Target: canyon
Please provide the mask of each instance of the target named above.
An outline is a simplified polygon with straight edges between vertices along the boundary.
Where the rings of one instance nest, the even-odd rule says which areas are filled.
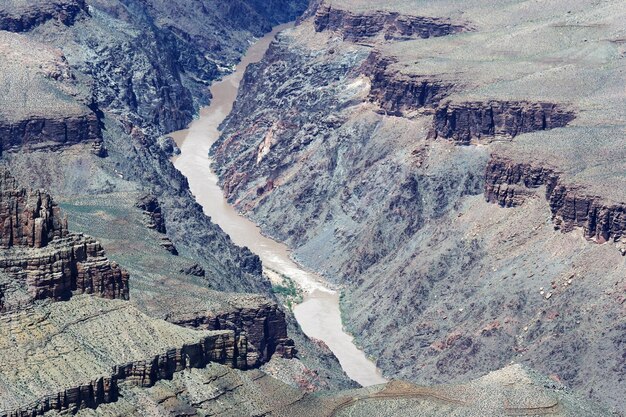
[[[534,3],[516,0],[482,1],[245,0],[188,2],[176,0],[7,0],[0,5],[0,234],[0,416],[161,416],[379,416],[622,415],[625,411],[625,215],[623,79],[626,12],[619,1]]]
[[[289,245],[298,261],[343,287],[342,309],[345,326],[389,378],[406,378],[418,383],[459,382],[512,362],[523,363],[563,381],[588,397],[609,404],[617,414],[624,412],[623,311],[624,296],[622,232],[624,191],[622,148],[624,128],[623,95],[613,93],[623,87],[622,9],[614,2],[590,7],[555,3],[540,10],[517,2],[473,2],[461,11],[450,2],[426,2],[411,10],[411,3],[366,2],[335,0],[315,3],[296,27],[282,35],[261,61],[245,74],[236,103],[210,153],[228,201],[259,225],[264,233]],[[442,36],[387,36],[389,21],[404,13],[416,18],[438,16],[465,28]]]

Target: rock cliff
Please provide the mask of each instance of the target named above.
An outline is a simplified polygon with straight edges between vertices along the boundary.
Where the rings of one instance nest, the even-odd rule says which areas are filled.
[[[27,2],[20,0],[6,0],[0,7],[0,30],[15,32],[26,32],[34,28],[51,20],[58,21],[65,25],[72,25],[81,12],[86,13],[87,6],[85,0],[38,0]]]
[[[444,36],[469,30],[469,25],[454,22],[449,19],[428,17],[411,15],[388,11],[375,11],[359,13],[355,13],[348,10],[337,8],[330,4],[322,2],[317,8],[314,18],[315,30],[319,32],[328,30],[338,32],[342,35],[344,40],[354,42],[364,41],[382,34],[386,40],[401,40],[419,38],[426,38]]]
[[[13,123],[0,121],[0,146],[3,151],[20,149],[26,147],[35,149],[39,147],[44,146],[52,150],[62,146],[68,146],[82,142],[88,142],[97,143],[101,142],[101,133],[98,120],[95,114],[90,113],[80,116],[61,118],[43,118],[35,117]]]
[[[485,188],[485,196],[487,201],[499,204],[504,207],[514,207],[523,203],[527,195],[535,189],[545,185],[545,197],[549,204],[555,227],[565,232],[571,231],[575,228],[582,228],[584,236],[599,243],[604,243],[609,241],[621,242],[626,226],[626,204],[613,202],[605,197],[594,195],[590,195],[583,189],[574,185],[564,184],[556,170],[504,158],[494,157],[487,166]]]
[[[361,68],[361,73],[369,78],[371,85],[369,95],[369,100],[378,105],[383,113],[391,115],[399,116],[411,111],[426,108],[432,112],[444,98],[448,96],[455,85],[426,77],[413,76],[402,74],[389,68],[394,61],[392,57],[384,56],[375,50],[370,55]]]
[[[260,365],[270,360],[275,353],[279,356],[289,359],[294,358],[296,351],[293,340],[287,336],[287,325],[285,315],[276,304],[265,301],[253,306],[244,306],[219,313],[212,312],[178,315],[166,319],[181,326],[206,330],[233,330],[238,340],[243,339],[240,343],[247,343],[247,353],[246,362],[248,367],[252,368]]]
[[[469,144],[471,140],[479,140],[488,137],[505,136],[514,137],[520,134],[556,128],[565,126],[575,118],[574,113],[563,106],[558,104],[542,102],[537,103],[529,102],[503,102],[492,101],[488,102],[475,102],[443,105],[436,110],[434,121],[434,128],[435,136],[450,139],[459,144]]]
[[[1,248],[0,269],[13,277],[0,288],[0,310],[14,309],[24,304],[23,291],[28,294],[27,299],[34,300],[53,299],[58,300],[67,299],[74,293],[94,294],[106,298],[129,299],[128,274],[115,263],[108,260],[102,247],[95,239],[79,234],[70,234],[67,229],[67,219],[63,217],[58,206],[50,196],[43,191],[29,191],[20,187],[5,167],[0,170],[0,220],[3,225],[0,236]]]

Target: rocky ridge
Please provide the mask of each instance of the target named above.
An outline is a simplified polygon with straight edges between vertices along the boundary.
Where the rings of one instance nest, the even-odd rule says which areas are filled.
[[[449,19],[409,15],[404,15],[396,12],[384,11],[374,11],[367,13],[354,13],[349,10],[337,8],[332,4],[321,2],[317,7],[314,18],[315,30],[319,32],[324,31],[335,31],[340,33],[344,40],[356,42],[364,41],[382,34],[386,40],[402,40],[418,38],[426,38],[444,36],[465,31],[470,29],[467,24],[462,24],[454,22]]]

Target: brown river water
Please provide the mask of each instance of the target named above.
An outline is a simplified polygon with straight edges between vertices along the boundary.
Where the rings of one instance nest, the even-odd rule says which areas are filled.
[[[276,271],[293,279],[304,291],[304,301],[294,307],[294,315],[306,335],[324,341],[338,359],[347,376],[364,386],[387,382],[375,365],[353,342],[353,337],[343,330],[339,305],[339,293],[320,276],[304,269],[292,260],[287,246],[264,236],[255,223],[240,215],[225,199],[215,174],[212,170],[208,153],[211,146],[220,136],[218,127],[231,110],[237,95],[239,84],[248,65],[260,61],[276,34],[290,25],[283,25],[251,45],[235,71],[221,81],[214,83],[211,88],[213,99],[210,105],[201,109],[199,118],[186,129],[171,134],[181,150],[181,154],[173,160],[175,165],[188,179],[191,190],[206,214],[228,234],[235,244],[248,247],[261,258],[266,272]]]

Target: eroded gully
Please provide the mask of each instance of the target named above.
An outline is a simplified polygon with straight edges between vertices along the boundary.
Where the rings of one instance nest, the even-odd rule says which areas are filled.
[[[192,123],[188,129],[176,132],[171,135],[180,147],[181,153],[174,161],[175,166],[188,178],[190,188],[206,214],[228,234],[235,244],[248,247],[260,257],[266,271],[274,271],[292,278],[304,291],[303,302],[294,307],[294,314],[304,333],[313,338],[321,340],[332,350],[348,376],[363,386],[367,386],[385,382],[379,370],[353,342],[353,337],[343,331],[339,303],[339,296],[322,277],[302,268],[291,259],[289,250],[285,245],[263,236],[256,224],[241,215],[225,200],[216,175],[212,170],[208,153],[211,146],[219,137],[219,125],[230,112],[237,95],[239,84],[248,65],[259,61],[278,32],[288,26],[283,24],[251,46],[234,72],[210,87],[213,98],[210,106],[201,109],[199,118]]]

